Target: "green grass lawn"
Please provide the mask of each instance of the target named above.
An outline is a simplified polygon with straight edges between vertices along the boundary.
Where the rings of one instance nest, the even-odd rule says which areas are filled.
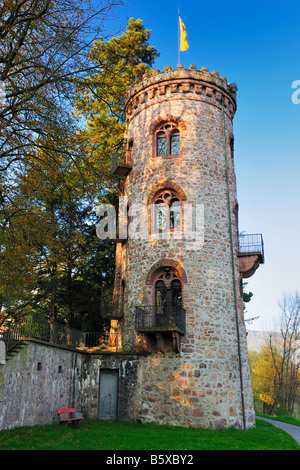
[[[273,420],[284,422],[295,426],[299,426],[300,428],[300,420],[289,416],[275,416],[264,414],[258,414],[258,416],[260,416]]]
[[[186,450],[300,450],[299,446],[294,439],[284,432],[265,421],[257,420],[257,428],[244,431],[235,429],[219,430],[211,430],[171,427],[152,424],[141,424],[130,422],[109,422],[93,420],[85,420],[76,427],[60,426],[58,424],[39,426],[18,428],[11,430],[0,431],[0,450],[131,450],[167,450],[171,451]]]

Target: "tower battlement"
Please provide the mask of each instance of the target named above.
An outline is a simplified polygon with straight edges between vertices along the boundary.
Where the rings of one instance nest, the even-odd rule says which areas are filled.
[[[142,80],[129,88],[125,105],[128,120],[137,111],[157,99],[163,99],[173,96],[194,94],[193,98],[218,104],[223,102],[224,108],[228,110],[232,119],[237,109],[236,100],[237,86],[229,82],[225,76],[220,77],[218,72],[215,71],[209,72],[209,68],[203,67],[198,71],[196,65],[190,65],[189,69],[184,69],[183,65],[179,65],[174,70],[169,66],[165,66],[163,73],[158,69],[151,70],[149,74],[145,74]]]

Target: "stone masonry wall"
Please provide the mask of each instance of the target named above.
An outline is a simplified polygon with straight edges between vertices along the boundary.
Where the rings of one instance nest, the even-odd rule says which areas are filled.
[[[20,426],[30,426],[40,424],[57,423],[57,408],[65,408],[74,407],[88,418],[98,419],[99,388],[100,374],[102,369],[117,369],[119,373],[118,408],[118,419],[123,420],[134,419],[135,411],[135,396],[139,356],[115,355],[98,355],[88,354],[39,342],[30,341],[27,345],[4,365],[0,365],[0,430],[14,428]]]

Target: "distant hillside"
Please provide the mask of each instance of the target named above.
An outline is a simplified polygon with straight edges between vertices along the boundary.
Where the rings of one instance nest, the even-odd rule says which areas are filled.
[[[247,330],[247,336],[248,350],[260,350],[261,348],[262,347],[266,345],[266,340],[268,333],[263,331],[255,331]]]

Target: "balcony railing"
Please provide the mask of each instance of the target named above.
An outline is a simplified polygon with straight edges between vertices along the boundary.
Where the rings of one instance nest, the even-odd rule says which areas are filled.
[[[27,339],[37,339],[63,346],[81,347],[85,345],[85,335],[82,331],[56,323],[51,323],[45,319],[29,315],[13,325],[1,334],[2,338],[6,345],[6,351],[8,351],[21,342]]]
[[[92,349],[96,348],[103,352],[117,352],[122,350],[122,339],[121,334],[117,333],[113,331],[108,331],[104,333],[90,332],[84,333],[85,337],[85,348]]]
[[[153,332],[176,331],[184,335],[186,330],[185,319],[185,311],[182,307],[176,306],[171,306],[164,312],[162,312],[161,307],[151,305],[147,306],[136,307],[136,314],[135,318],[136,330],[139,332]]]
[[[261,263],[264,263],[264,244],[262,234],[240,234],[239,239],[239,251],[240,255],[242,255],[259,254],[261,259],[260,260]]]
[[[111,161],[111,165],[110,170],[111,172],[120,176],[127,176],[127,174],[131,171],[132,167],[126,160],[126,156],[122,151],[121,153],[117,152],[112,156]]]

